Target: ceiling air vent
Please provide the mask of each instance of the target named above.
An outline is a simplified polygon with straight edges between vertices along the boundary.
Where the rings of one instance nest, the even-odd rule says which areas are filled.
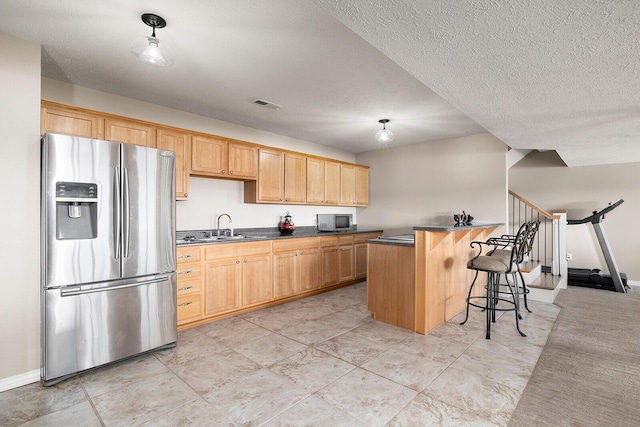
[[[262,99],[254,99],[249,102],[267,108],[276,110],[282,108],[282,106]]]

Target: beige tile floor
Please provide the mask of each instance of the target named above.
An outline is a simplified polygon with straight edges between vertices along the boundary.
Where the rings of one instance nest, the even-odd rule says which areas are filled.
[[[533,313],[525,313],[521,328],[528,334],[524,339],[516,332],[512,313],[504,313],[493,327],[491,340],[484,339],[484,315],[476,308],[467,324],[460,326],[461,314],[426,336],[375,321],[366,309],[366,283],[356,285],[304,299],[226,319],[180,332],[177,348],[142,356],[90,372],[48,388],[37,383],[0,393],[0,426],[53,426],[333,426],[506,425],[530,376],[559,311],[556,305],[530,302]]]

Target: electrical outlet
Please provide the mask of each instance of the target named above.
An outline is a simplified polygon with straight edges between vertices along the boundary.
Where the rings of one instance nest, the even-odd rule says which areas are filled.
[[[567,253],[566,256],[566,261],[571,261],[572,259],[572,255],[571,253]]]

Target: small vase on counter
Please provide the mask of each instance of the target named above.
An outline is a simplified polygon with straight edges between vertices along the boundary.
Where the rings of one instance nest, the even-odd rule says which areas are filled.
[[[283,235],[290,235],[294,232],[295,228],[295,226],[291,218],[291,216],[288,211],[286,214],[280,222],[278,226],[279,231]]]

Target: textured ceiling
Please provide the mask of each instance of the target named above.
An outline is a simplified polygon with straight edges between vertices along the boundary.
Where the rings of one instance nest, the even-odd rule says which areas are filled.
[[[358,152],[380,148],[372,140],[380,118],[392,119],[388,127],[397,135],[392,145],[411,144],[490,131],[511,147],[526,149],[555,149],[569,166],[592,164],[640,161],[640,93],[637,89],[639,73],[640,6],[636,1],[520,0],[483,1],[243,0],[138,1],[62,0],[1,0],[0,5],[0,31],[41,43],[43,55],[43,76],[305,140]],[[139,17],[144,12],[158,13],[169,22],[166,28],[157,30],[158,38],[173,49],[176,60],[170,68],[157,68],[140,63],[128,52],[133,41],[150,33]],[[248,102],[258,97],[284,106],[279,110],[263,109]]]
[[[640,2],[601,0],[493,0],[461,1],[345,0],[319,1],[318,4],[418,79],[510,146],[523,149],[555,149],[569,166],[640,161]]]

